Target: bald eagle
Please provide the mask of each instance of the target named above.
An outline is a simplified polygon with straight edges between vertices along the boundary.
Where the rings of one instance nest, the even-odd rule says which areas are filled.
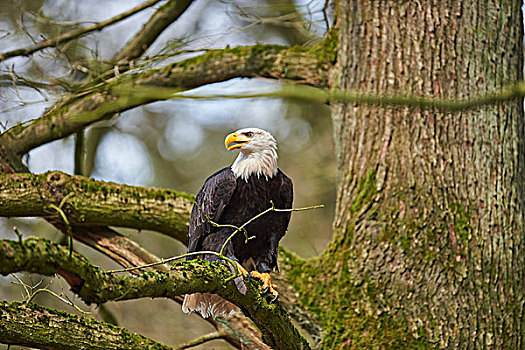
[[[211,224],[210,220],[220,225],[233,225],[239,227],[273,205],[279,209],[292,209],[293,193],[292,181],[277,167],[277,147],[275,139],[269,132],[256,128],[244,128],[228,135],[225,140],[225,146],[228,151],[239,148],[240,152],[233,165],[220,170],[208,178],[197,195],[192,210],[190,222],[188,252],[209,251],[219,252],[229,237],[236,230],[231,227],[218,227]],[[237,232],[225,247],[223,254],[237,263],[242,273],[261,280],[263,284],[263,292],[273,296],[272,302],[277,298],[278,294],[271,282],[269,274],[272,270],[277,269],[277,255],[279,242],[286,232],[291,212],[280,212],[270,211],[245,226],[249,236],[255,237],[247,241],[244,232]],[[238,307],[214,294],[204,293],[185,295],[183,306],[184,313],[195,311],[206,317],[232,313],[240,311]],[[247,292],[242,278],[237,277],[236,282],[237,287],[241,293]],[[204,254],[199,257],[209,261],[216,261],[220,257],[209,254]]]

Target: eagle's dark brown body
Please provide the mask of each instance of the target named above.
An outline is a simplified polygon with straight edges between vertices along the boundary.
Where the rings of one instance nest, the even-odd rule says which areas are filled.
[[[245,228],[249,237],[254,237],[247,241],[245,233],[236,229],[273,206],[277,209],[291,209],[293,199],[293,188],[291,180],[277,167],[277,145],[272,135],[266,131],[256,128],[244,128],[228,135],[225,140],[225,147],[229,150],[239,149],[240,153],[234,163],[210,176],[206,181],[196,197],[190,220],[188,252],[211,251],[220,252],[223,247],[222,254],[240,266],[231,266],[232,273],[238,270],[244,277],[250,270],[250,276],[260,280],[263,284],[263,293],[268,293],[273,296],[272,303],[279,295],[271,283],[269,272],[277,267],[277,255],[279,242],[286,232],[291,215],[290,211],[282,212],[270,211],[250,222]],[[194,311],[205,317],[229,314],[240,311],[237,306],[212,293],[194,293],[185,296],[182,310],[187,313]],[[246,294],[246,286],[241,276],[234,278],[238,291]],[[210,261],[217,261],[219,257],[213,254],[204,254],[197,257]],[[233,238],[228,240],[235,231]],[[192,256],[187,259],[196,258]]]
[[[276,209],[288,209],[292,207],[293,195],[293,188],[291,180],[279,169],[273,178],[253,175],[249,177],[247,181],[235,177],[230,167],[226,167],[209,177],[197,195],[191,216],[188,251],[193,252],[207,250],[219,252],[225,241],[235,230],[230,227],[216,227],[209,223],[208,219],[216,223],[234,225],[238,227],[270,207],[273,202]],[[267,213],[245,226],[249,236],[256,237],[246,242],[244,232],[237,232],[232,241],[225,248],[224,255],[239,262],[248,270],[257,270],[261,272],[268,272],[277,267],[277,255],[278,243],[285,233],[290,219],[290,212],[271,212]],[[208,255],[203,258],[211,261],[218,260],[216,255]]]

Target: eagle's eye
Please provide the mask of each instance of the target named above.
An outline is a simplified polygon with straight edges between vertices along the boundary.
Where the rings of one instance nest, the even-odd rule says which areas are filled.
[[[243,134],[247,137],[252,137],[253,136],[253,132],[246,132]]]

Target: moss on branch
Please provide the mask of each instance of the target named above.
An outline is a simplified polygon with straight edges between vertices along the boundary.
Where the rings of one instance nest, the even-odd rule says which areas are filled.
[[[172,349],[161,344],[125,329],[91,319],[74,315],[40,306],[17,303],[8,303],[0,300],[0,343],[42,348],[63,349],[92,349],[96,350],[115,349]]]
[[[51,205],[61,208],[71,223],[75,225],[102,225],[126,227],[153,230],[166,234],[184,243],[187,242],[188,223],[194,196],[181,192],[168,190],[125,185],[99,181],[80,176],[73,176],[56,171],[37,175],[33,174],[0,174],[0,200],[3,204],[0,208],[0,216],[34,216],[50,218],[54,216],[60,221],[55,210],[51,210]]]
[[[102,303],[113,300],[125,300],[149,297],[164,297],[173,298],[184,294],[198,292],[212,292],[236,304],[251,318],[261,331],[265,342],[276,349],[302,349],[310,347],[291,322],[286,311],[278,304],[268,304],[260,294],[259,288],[255,284],[247,283],[248,291],[245,296],[238,292],[232,279],[230,269],[223,263],[211,263],[201,260],[178,262],[173,265],[169,273],[161,271],[149,271],[135,275],[110,273],[93,265],[84,257],[76,252],[71,257],[67,248],[44,239],[30,238],[23,241],[0,240],[0,273],[4,275],[22,271],[50,275],[57,273],[66,279],[73,291],[87,303]]]
[[[152,71],[140,77],[137,83],[147,85],[192,88],[202,85],[239,77],[248,77],[261,76],[270,78],[295,80],[312,85],[325,85],[325,77],[322,70],[318,66],[318,61],[314,54],[302,47],[288,47],[276,45],[256,45],[252,46],[227,48],[218,50],[208,50],[202,55],[191,58],[181,62],[173,63],[170,67]]]

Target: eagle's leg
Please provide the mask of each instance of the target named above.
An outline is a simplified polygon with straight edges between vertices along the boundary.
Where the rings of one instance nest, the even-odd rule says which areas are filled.
[[[235,260],[236,266],[237,264],[238,272],[244,277],[245,277],[249,276],[249,272],[240,264],[236,261]]]
[[[263,295],[269,292],[270,293],[274,296],[272,300],[270,301],[272,302],[276,301],[279,295],[274,284],[271,283],[271,278],[269,273],[265,272],[261,273],[257,271],[250,271],[249,276],[252,277],[259,279],[263,284],[262,286],[263,290],[262,295]]]

